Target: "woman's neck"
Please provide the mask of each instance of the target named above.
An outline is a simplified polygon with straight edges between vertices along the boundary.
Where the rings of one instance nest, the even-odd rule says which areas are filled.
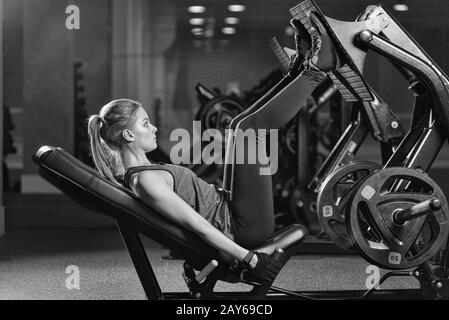
[[[148,159],[145,154],[146,153],[140,152],[142,153],[133,152],[130,150],[123,150],[120,154],[122,161],[125,170],[131,167],[153,165]]]

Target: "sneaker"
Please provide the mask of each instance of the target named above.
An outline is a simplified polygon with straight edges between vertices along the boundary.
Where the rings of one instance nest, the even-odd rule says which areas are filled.
[[[309,65],[313,66],[329,75],[331,79],[347,101],[371,101],[374,99],[368,87],[361,74],[366,54],[365,51],[354,45],[353,37],[360,31],[364,30],[364,24],[359,22],[344,22],[326,18],[312,0],[307,0],[289,10],[293,17],[292,25],[294,26],[299,36],[304,40],[300,43],[304,49],[304,43],[308,44],[308,53],[302,49],[302,53],[306,59],[310,55]]]

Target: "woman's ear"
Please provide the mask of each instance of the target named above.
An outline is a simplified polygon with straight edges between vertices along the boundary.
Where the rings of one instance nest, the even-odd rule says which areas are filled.
[[[124,131],[123,129],[122,135],[126,142],[130,142],[134,141],[134,136],[131,130],[127,129],[125,129]]]

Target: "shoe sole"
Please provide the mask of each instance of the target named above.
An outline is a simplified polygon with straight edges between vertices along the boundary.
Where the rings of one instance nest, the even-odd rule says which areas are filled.
[[[326,72],[334,83],[344,99],[349,102],[360,101],[373,101],[374,98],[369,89],[367,84],[364,80],[362,74],[366,51],[354,46],[353,39],[358,33],[366,29],[366,22],[345,22],[327,18],[318,7],[313,0],[307,0],[290,9],[290,13],[293,18],[300,21],[301,23],[309,32],[313,26],[311,20],[311,15],[318,17],[319,21],[314,20],[324,28],[339,56],[340,60],[345,62],[342,66],[335,70]]]

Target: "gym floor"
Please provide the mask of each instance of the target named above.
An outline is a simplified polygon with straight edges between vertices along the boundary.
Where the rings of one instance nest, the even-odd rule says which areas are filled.
[[[0,299],[56,299],[73,300],[96,299],[125,299],[140,300],[146,298],[130,258],[119,233],[110,219],[84,209],[63,196],[27,197],[25,203],[14,197],[6,197],[7,219],[10,228],[0,240]],[[277,286],[292,290],[326,290],[365,289],[370,282],[371,269],[366,270],[370,264],[357,255],[296,255],[286,265],[274,283]],[[182,276],[182,261],[164,259],[169,253],[168,249],[142,236],[142,238],[148,255],[163,291],[174,292],[188,292]],[[389,279],[381,288],[418,288],[418,282],[412,278],[402,277]],[[66,289],[66,279],[71,275],[65,271],[69,265],[78,265],[80,273],[80,289]],[[220,282],[217,287],[217,291],[249,291],[250,287],[243,284],[231,284]],[[388,271],[380,269],[381,275]]]

